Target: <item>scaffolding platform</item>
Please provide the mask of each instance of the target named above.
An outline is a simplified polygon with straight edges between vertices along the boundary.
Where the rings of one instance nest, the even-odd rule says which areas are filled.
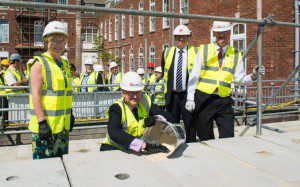
[[[64,156],[62,160],[58,158],[33,161],[31,159],[31,145],[9,146],[0,148],[0,186],[17,186],[21,184],[24,186],[90,186],[167,186],[270,186],[300,186],[300,121],[294,121],[292,122],[284,122],[268,125],[280,128],[286,133],[279,133],[267,130],[263,131],[264,135],[260,136],[254,135],[255,128],[251,128],[244,137],[236,137],[232,138],[211,140],[202,142],[192,143],[182,145],[170,158],[160,159],[149,159],[149,156],[128,154],[118,151],[99,152],[99,148],[102,140],[98,139],[78,140],[70,142],[70,149],[69,154]],[[241,132],[243,127],[237,127],[235,132]]]

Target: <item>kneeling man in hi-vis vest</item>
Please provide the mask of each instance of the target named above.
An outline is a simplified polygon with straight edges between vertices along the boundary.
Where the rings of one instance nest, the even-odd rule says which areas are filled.
[[[168,113],[156,105],[152,103],[150,97],[147,95],[142,93],[143,85],[141,77],[135,72],[128,72],[122,77],[120,85],[121,89],[122,98],[118,100],[113,104],[109,107],[108,113],[109,119],[107,127],[108,132],[105,139],[100,147],[100,151],[115,150],[121,150],[127,152],[131,151],[136,152],[145,152],[149,153],[154,152],[163,152],[167,153],[169,152],[168,148],[162,145],[158,144],[145,143],[142,139],[143,134],[145,127],[150,127],[156,124],[157,118],[168,121],[172,121],[172,116]]]
[[[256,66],[251,74],[245,76],[245,71],[243,65],[242,53],[235,49],[229,45],[230,40],[231,26],[230,22],[225,22],[215,21],[212,28],[216,41],[215,43],[200,45],[191,74],[190,75],[188,85],[188,91],[186,109],[194,113],[194,122],[197,126],[197,135],[201,141],[203,140],[214,139],[213,126],[213,120],[215,120],[219,131],[219,137],[221,138],[234,137],[234,112],[232,107],[233,101],[230,95],[232,81],[237,85],[249,85],[256,80],[259,74],[265,74],[265,70],[264,67],[260,68]]]
[[[51,21],[45,28],[43,34],[43,38],[45,45],[47,51],[40,56],[35,56],[33,62],[27,64],[30,75],[31,84],[30,85],[30,119],[29,128],[32,133],[33,159],[38,159],[56,157],[62,157],[62,154],[68,154],[69,134],[72,130],[75,120],[71,110],[72,104],[72,76],[70,72],[70,66],[67,60],[60,55],[65,51],[65,47],[68,38],[68,34],[63,23],[58,21]]]

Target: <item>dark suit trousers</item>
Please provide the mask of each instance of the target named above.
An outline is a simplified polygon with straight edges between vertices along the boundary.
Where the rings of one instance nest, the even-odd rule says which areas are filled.
[[[226,138],[234,136],[234,114],[232,106],[233,102],[232,97],[221,97],[217,95],[211,94],[207,94],[197,90],[195,94],[195,99],[196,107],[194,115],[194,119],[197,126],[197,135],[201,141],[206,140],[213,139],[215,138],[213,130],[213,120],[215,120],[218,128],[219,134],[219,138]]]
[[[196,142],[196,129],[195,124],[192,123],[192,114],[188,111],[187,111],[185,107],[186,101],[186,92],[178,92],[172,91],[170,101],[166,106],[167,111],[171,114],[175,122],[175,123],[179,123],[182,116],[186,132],[186,143],[191,142]]]

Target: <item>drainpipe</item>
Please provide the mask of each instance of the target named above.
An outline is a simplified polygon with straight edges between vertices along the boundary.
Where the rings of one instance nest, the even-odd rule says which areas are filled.
[[[295,69],[299,64],[299,27],[295,27],[295,46],[294,55],[295,61]],[[295,23],[298,24],[299,24],[299,1],[297,0],[294,1],[294,5]],[[295,98],[296,100],[299,95],[298,92],[299,86],[298,88],[299,83],[298,81],[299,75],[298,71],[295,75],[295,90],[294,92]]]

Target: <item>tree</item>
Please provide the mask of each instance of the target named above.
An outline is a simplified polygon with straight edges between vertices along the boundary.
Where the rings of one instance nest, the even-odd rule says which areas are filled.
[[[104,42],[104,38],[101,36],[97,36],[99,37],[96,37],[93,44],[94,44],[94,45],[93,49],[98,50],[100,52],[100,56],[99,56],[102,61],[104,66],[109,65],[110,62],[113,61],[115,61],[119,66],[121,59],[119,57],[115,57],[115,55],[108,52],[106,48],[105,50]]]

